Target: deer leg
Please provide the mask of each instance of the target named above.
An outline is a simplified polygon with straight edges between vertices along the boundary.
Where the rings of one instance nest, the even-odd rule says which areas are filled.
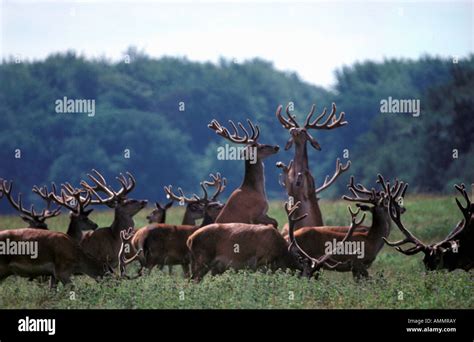
[[[173,275],[173,267],[172,265],[168,265],[168,275],[171,276]]]
[[[369,274],[367,270],[367,267],[361,263],[353,263],[352,268],[352,273],[355,280],[356,281],[360,281],[361,279],[365,279],[369,278]]]
[[[57,276],[51,276],[49,284],[49,288],[51,289],[55,289],[57,288],[58,280],[56,277]]]
[[[190,267],[189,263],[185,263],[181,264],[183,272],[185,278],[189,278],[190,276]]]

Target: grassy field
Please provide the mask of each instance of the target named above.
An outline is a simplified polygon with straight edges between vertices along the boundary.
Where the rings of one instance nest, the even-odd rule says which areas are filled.
[[[341,308],[474,308],[474,274],[462,271],[425,273],[421,255],[407,257],[386,246],[381,252],[369,271],[371,275],[370,280],[355,283],[350,273],[323,272],[318,280],[307,280],[288,273],[265,274],[242,271],[237,273],[229,271],[219,277],[206,276],[202,283],[196,284],[184,279],[180,269],[176,266],[172,275],[155,269],[151,275],[132,280],[120,280],[109,277],[98,282],[86,277],[74,277],[74,287],[59,286],[57,291],[51,291],[47,285],[21,278],[11,277],[0,284],[0,308],[140,308],[144,309],[177,308]],[[452,229],[461,217],[452,197],[440,197],[418,196],[405,200],[407,210],[403,218],[406,226],[422,239],[428,242],[441,239]],[[333,202],[321,201],[327,225],[348,223],[347,203],[340,201]],[[269,215],[278,219],[281,227],[287,220],[281,202],[272,202]],[[108,225],[112,220],[112,212],[94,212],[90,217],[100,225]],[[1,216],[0,227],[22,227],[22,221],[15,216]],[[50,228],[65,231],[68,221],[67,214],[50,221]],[[171,208],[168,218],[169,223],[179,223],[183,212],[182,208]],[[145,216],[151,209],[146,209],[136,217],[136,227],[145,225]],[[395,227],[390,236],[392,240],[400,238],[400,234]],[[135,274],[137,266],[131,265],[127,270],[129,275]]]

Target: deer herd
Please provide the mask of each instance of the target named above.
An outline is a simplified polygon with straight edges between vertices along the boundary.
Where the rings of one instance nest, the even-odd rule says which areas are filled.
[[[409,184],[396,180],[390,183],[380,174],[376,178],[377,188],[368,188],[356,182],[351,175],[348,187],[349,195],[342,196],[345,201],[354,202],[358,209],[354,212],[349,205],[350,224],[346,226],[325,226],[319,203],[318,195],[334,183],[340,175],[350,168],[350,160],[344,165],[337,158],[335,172],[318,187],[311,173],[308,161],[308,143],[319,152],[322,147],[309,131],[330,130],[347,125],[344,113],[336,114],[336,105],[332,104],[331,112],[324,111],[312,120],[315,110],[314,104],[301,127],[287,105],[284,116],[280,105],[276,111],[276,118],[290,136],[284,150],[288,150],[294,145],[294,158],[286,165],[280,161],[275,165],[282,170],[280,182],[289,196],[285,205],[288,221],[279,231],[277,221],[268,215],[268,202],[265,190],[264,159],[279,152],[279,146],[259,143],[260,131],[258,126],[247,120],[248,128],[243,124],[230,121],[229,129],[213,119],[208,126],[218,135],[235,144],[241,144],[244,150],[253,149],[256,160],[245,160],[245,170],[242,184],[230,194],[225,204],[217,200],[226,187],[226,179],[217,173],[200,183],[203,195],[186,195],[179,186],[176,192],[171,185],[163,187],[170,202],[163,206],[159,202],[147,217],[148,225],[137,229],[133,217],[147,206],[147,201],[132,199],[130,195],[136,184],[134,176],[128,172],[115,177],[120,189],[114,190],[99,171],[93,170],[76,186],[66,182],[58,188],[53,182],[50,188],[34,186],[32,191],[45,201],[45,208],[39,213],[32,205],[29,210],[23,206],[22,195],[13,196],[13,182],[0,179],[0,199],[4,197],[27,224],[27,228],[1,227],[0,236],[0,282],[11,275],[33,278],[47,275],[53,288],[59,283],[68,284],[72,275],[87,275],[96,279],[111,274],[129,278],[126,274],[126,265],[136,261],[140,266],[136,278],[150,272],[156,266],[160,269],[180,265],[185,276],[199,282],[209,271],[214,276],[230,269],[274,270],[289,269],[307,277],[317,276],[320,269],[352,273],[356,280],[369,277],[368,269],[386,243],[405,255],[425,254],[423,261],[427,270],[446,269],[450,271],[457,269],[470,270],[474,264],[474,207],[463,184],[454,186],[462,196],[465,206],[456,197],[456,202],[462,214],[462,219],[445,239],[437,243],[427,244],[415,237],[404,225],[401,217],[405,210],[402,202]],[[88,217],[93,210],[89,206],[105,206],[114,210],[113,222],[109,226],[100,228]],[[65,233],[49,230],[47,220],[60,214],[62,208],[69,210],[69,225]],[[7,253],[5,246],[14,243],[36,243],[38,251],[36,258],[23,254]],[[166,223],[166,213],[175,201],[186,207],[181,225]],[[394,224],[406,238],[396,242],[387,241]],[[371,216],[371,225],[362,225],[368,212]],[[353,247],[349,253],[345,245]]]

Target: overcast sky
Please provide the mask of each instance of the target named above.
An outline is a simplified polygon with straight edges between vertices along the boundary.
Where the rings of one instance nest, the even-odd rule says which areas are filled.
[[[0,52],[2,57],[20,55],[29,59],[43,58],[51,53],[72,49],[87,56],[106,56],[118,61],[128,46],[135,46],[153,56],[183,56],[196,61],[217,61],[220,56],[240,61],[254,57],[260,57],[273,62],[277,69],[295,71],[303,79],[311,83],[326,86],[334,83],[334,69],[367,59],[378,60],[389,57],[417,58],[424,54],[461,57],[473,52],[474,20],[473,0],[463,1],[411,2],[349,1],[302,3],[296,4],[283,1],[248,1],[244,3],[176,2],[98,1],[63,2],[49,1],[42,2],[1,0],[1,31]]]

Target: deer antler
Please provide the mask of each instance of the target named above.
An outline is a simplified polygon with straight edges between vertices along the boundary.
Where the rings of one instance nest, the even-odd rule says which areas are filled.
[[[290,104],[289,103],[286,107],[286,113],[288,117],[288,119],[283,118],[281,114],[282,107],[283,106],[279,105],[276,112],[276,115],[279,121],[285,129],[298,128],[299,126],[294,115],[293,115],[289,112],[289,108]],[[312,110],[314,111],[314,104]]]
[[[86,181],[82,180],[80,184],[93,195],[98,199],[91,200],[91,204],[104,204],[110,207],[114,207],[117,201],[124,199],[134,188],[136,184],[135,178],[133,176],[130,172],[126,172],[128,179],[121,173],[116,179],[118,180],[121,185],[121,189],[117,192],[116,192],[109,187],[106,182],[105,179],[97,170],[93,169],[93,174],[86,174],[94,184],[93,186],[89,185]],[[106,198],[102,198],[97,192],[102,192],[109,196]]]
[[[56,216],[60,214],[60,206],[54,210],[50,210],[50,203],[49,199],[45,199],[47,203],[47,207],[42,210],[39,214],[34,210],[34,205],[31,205],[30,210],[24,209],[22,201],[22,195],[20,192],[18,195],[17,201],[16,203],[12,196],[12,191],[13,183],[11,180],[9,185],[6,180],[3,180],[2,188],[2,192],[7,198],[10,203],[15,209],[21,213],[21,217],[32,220],[36,222],[43,222],[47,219]]]
[[[226,178],[222,178],[221,174],[219,172],[215,175],[211,173],[210,176],[212,180],[213,181],[204,181],[203,184],[205,187],[209,186],[216,187],[216,191],[215,192],[211,197],[210,201],[212,202],[216,201],[217,197],[223,192],[227,184],[227,180]],[[207,190],[206,193],[207,195]]]
[[[244,136],[239,136],[239,130],[233,121],[229,119],[229,122],[232,126],[235,133],[231,134],[228,129],[220,125],[218,121],[214,119],[208,126],[209,128],[213,130],[219,135],[223,137],[232,142],[240,144],[247,144],[252,142],[256,142],[259,136],[260,132],[259,127],[255,125],[247,118],[247,122],[251,130],[251,135],[240,122],[237,123],[240,128],[243,132]]]
[[[362,185],[354,183],[354,178],[355,177],[351,176],[349,185],[347,186],[349,190],[355,197],[350,197],[346,195],[343,196],[343,199],[348,201],[357,202],[363,203],[376,204],[380,195],[373,187],[370,191]],[[365,197],[360,197],[361,194]]]
[[[386,187],[389,199],[389,212],[392,220],[397,226],[405,237],[405,238],[399,241],[395,242],[390,242],[384,237],[383,239],[386,244],[390,246],[395,247],[400,252],[407,255],[412,255],[425,250],[429,249],[430,247],[417,238],[407,229],[406,229],[401,221],[401,212],[399,204],[396,197],[391,194],[392,190],[388,182]],[[415,245],[415,246],[405,250],[402,249],[401,246],[407,243],[411,243]],[[403,196],[404,195],[409,184],[404,184],[402,192]]]
[[[332,103],[332,111],[323,122],[319,122],[326,116],[327,110],[325,107],[323,111],[313,122],[310,122],[312,116],[314,112],[314,104],[312,110],[306,119],[304,127],[307,129],[323,129],[328,130],[343,126],[347,124],[348,122],[344,120],[345,116],[345,112],[341,112],[339,117],[337,119],[335,116],[336,111],[336,107],[335,103]]]
[[[466,207],[462,206],[461,202],[456,198],[455,200],[464,217],[465,223],[467,225],[471,219],[473,213],[471,210],[472,204],[467,193],[466,189],[464,184],[458,185],[456,183],[455,187],[461,194],[465,200],[466,202]]]
[[[52,183],[52,192],[48,191],[47,186],[40,187],[39,189],[36,185],[33,190],[33,191],[39,194],[44,199],[48,198],[49,200],[53,201],[59,205],[64,207],[68,209],[77,214],[84,212],[84,210],[91,202],[91,193],[85,189],[74,188],[71,184],[67,183],[61,185],[61,190],[60,195],[57,195],[56,187],[55,183]],[[84,197],[81,195],[85,193]]]
[[[171,199],[176,201],[180,203],[196,203],[200,201],[200,198],[196,195],[194,194],[192,198],[187,198],[184,194],[183,190],[179,186],[178,189],[179,195],[176,195],[172,190],[172,185],[168,185],[170,186],[164,186],[164,190],[168,199]]]
[[[337,158],[336,163],[336,169],[332,177],[329,180],[329,175],[327,175],[322,186],[321,186],[315,191],[317,195],[318,194],[327,188],[333,183],[334,183],[337,178],[344,172],[348,170],[351,164],[350,160],[343,166],[341,163],[339,158]]]
[[[310,275],[319,270],[323,266],[328,268],[333,269],[337,267],[344,263],[342,262],[338,262],[332,259],[332,253],[324,255],[316,259],[308,255],[298,244],[294,236],[294,223],[304,218],[308,214],[305,214],[297,218],[293,218],[294,213],[299,207],[300,202],[297,202],[291,209],[290,207],[288,201],[285,205],[285,209],[288,215],[289,223],[289,234],[290,242],[289,251],[294,246],[298,251],[302,258],[305,258],[311,262],[311,270],[309,274]],[[361,210],[359,209],[355,212],[353,212],[349,205],[348,207],[351,217],[351,225],[343,239],[342,238],[341,243],[343,243],[348,240],[356,229],[358,227],[362,224],[365,219],[366,214],[365,213],[359,221],[356,220],[357,216]],[[349,261],[344,262],[345,263]]]
[[[127,259],[125,255],[125,244],[127,244],[131,245],[130,242],[134,234],[133,226],[128,228],[120,231],[121,245],[118,256],[119,264],[120,276],[125,276],[126,266],[127,265],[135,260],[143,250],[140,248],[132,257]]]

